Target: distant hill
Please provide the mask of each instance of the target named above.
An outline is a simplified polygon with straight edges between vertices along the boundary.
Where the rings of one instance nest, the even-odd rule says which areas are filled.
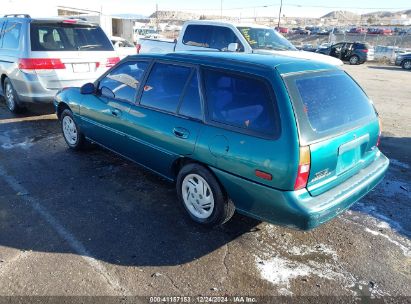
[[[398,18],[402,15],[407,15],[409,19],[410,17],[411,19],[411,9],[407,10],[393,12],[389,11],[380,11],[372,12],[360,15],[349,11],[333,11],[321,17],[321,18],[330,19],[336,19],[348,21],[354,21],[362,19],[365,20],[369,18],[379,19],[386,18]]]
[[[348,11],[338,10],[340,11],[333,11],[321,17],[321,18],[330,19],[336,19],[350,21],[360,20],[361,18],[361,16],[355,13]]]

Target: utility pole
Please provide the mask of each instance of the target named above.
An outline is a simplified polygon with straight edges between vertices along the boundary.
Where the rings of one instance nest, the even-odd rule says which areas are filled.
[[[280,23],[282,9],[283,1],[281,0],[280,5],[279,13],[278,22],[278,27],[277,27],[279,31]]]
[[[223,18],[223,0],[221,0],[220,3],[220,11],[221,21]]]
[[[158,9],[158,5],[156,2],[156,30],[158,33],[159,29],[159,18],[158,13],[159,15]]]

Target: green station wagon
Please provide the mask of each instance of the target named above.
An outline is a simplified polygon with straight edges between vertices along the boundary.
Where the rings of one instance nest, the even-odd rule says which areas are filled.
[[[66,88],[56,95],[55,104],[65,140],[71,149],[81,149],[88,139],[131,160],[175,182],[179,200],[189,216],[196,222],[208,226],[220,225],[228,221],[235,211],[267,222],[303,229],[311,229],[337,216],[370,191],[382,180],[390,161],[379,151],[378,146],[381,130],[378,115],[371,101],[355,81],[340,68],[319,62],[282,56],[204,52],[161,55],[139,55],[127,57],[93,83],[89,83],[80,88]]]

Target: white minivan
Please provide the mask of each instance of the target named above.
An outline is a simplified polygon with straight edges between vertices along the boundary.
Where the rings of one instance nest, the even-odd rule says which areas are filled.
[[[65,19],[61,18],[35,19],[27,15],[7,15],[0,19],[0,71],[1,87],[8,109],[13,112],[17,112],[23,108],[25,103],[32,102],[52,102],[55,95],[62,88],[82,85],[88,82],[92,82],[120,60],[107,36],[99,26],[79,19]]]

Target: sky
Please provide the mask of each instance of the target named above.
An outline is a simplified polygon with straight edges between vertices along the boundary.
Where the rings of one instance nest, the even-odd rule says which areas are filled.
[[[211,14],[220,15],[222,3],[223,15],[232,16],[250,17],[263,16],[278,16],[280,0],[216,0],[198,1],[176,0],[62,0],[43,0],[39,1],[27,0],[0,0],[0,13],[21,12],[27,11],[34,16],[43,16],[51,11],[57,5],[101,11],[105,14],[136,14],[149,15],[155,11],[157,3],[159,10],[178,10],[192,12],[200,14]],[[348,10],[357,13],[366,13],[371,11],[384,10],[389,10],[393,11],[398,10],[411,9],[411,0],[393,0],[389,1],[385,0],[346,0],[342,1],[316,0],[283,0],[283,4],[282,15],[293,17],[319,17],[333,10]]]

